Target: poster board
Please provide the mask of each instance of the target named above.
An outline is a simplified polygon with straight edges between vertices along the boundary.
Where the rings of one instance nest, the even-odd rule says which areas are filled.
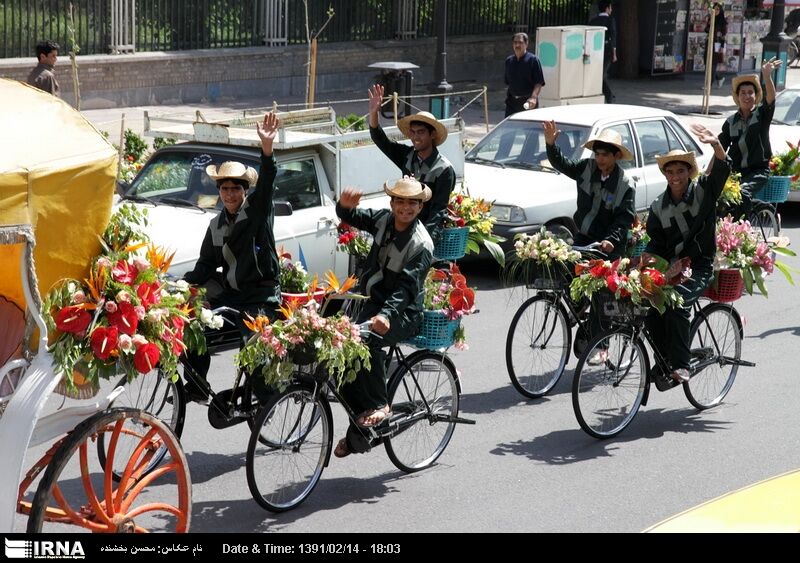
[[[742,63],[744,44],[753,49],[758,49],[759,56],[761,43],[756,40],[757,46],[753,43],[753,38],[744,35],[745,25],[744,18],[744,13],[746,6],[746,0],[722,0],[727,26],[723,60],[717,67],[718,72],[738,73],[743,69]],[[686,66],[687,71],[698,72],[705,72],[706,50],[708,36],[705,30],[708,22],[709,13],[707,0],[690,0],[689,9],[689,30],[687,35]]]
[[[685,71],[685,55],[687,24],[687,0],[657,0],[655,6],[655,22],[653,56],[651,71],[651,75],[677,74]]]

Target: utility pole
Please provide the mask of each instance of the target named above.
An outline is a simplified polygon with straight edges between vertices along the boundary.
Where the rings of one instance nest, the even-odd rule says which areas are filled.
[[[788,64],[788,46],[791,40],[783,31],[785,16],[785,0],[775,0],[773,4],[770,30],[767,36],[760,39],[763,45],[763,57],[765,61],[775,57],[784,62],[774,73],[773,80],[778,91],[784,90],[786,81],[786,72]],[[760,72],[760,65],[756,63],[756,72]]]
[[[431,113],[438,119],[449,118],[449,94],[453,88],[447,81],[446,76],[446,62],[447,8],[447,0],[437,0],[436,11],[437,39],[437,53],[435,65],[434,81],[430,88],[431,94],[437,94],[437,96],[431,98],[430,107]]]

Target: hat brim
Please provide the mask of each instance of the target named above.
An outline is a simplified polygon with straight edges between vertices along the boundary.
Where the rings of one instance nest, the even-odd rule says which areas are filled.
[[[414,199],[422,201],[424,203],[430,200],[432,196],[432,190],[424,184],[420,184],[423,186],[423,191],[416,194],[408,194],[395,191],[395,187],[390,187],[387,181],[384,184],[384,190],[386,194],[392,197],[397,197],[405,199]]]
[[[257,182],[258,178],[258,173],[254,168],[247,166],[242,174],[234,175],[236,174],[224,174],[220,173],[219,167],[215,165],[210,165],[206,167],[206,174],[216,182],[224,180],[239,180],[247,182],[250,187],[254,186]]]
[[[615,147],[620,151],[622,155],[621,159],[627,161],[633,160],[633,155],[625,146],[615,142],[610,142],[609,140],[598,137],[593,137],[588,140],[583,146],[587,149],[592,150],[595,142],[600,142],[611,145]]]
[[[439,146],[444,143],[448,136],[448,131],[446,127],[437,120],[429,118],[428,116],[418,114],[405,117],[398,121],[397,125],[400,130],[407,138],[410,137],[410,127],[412,122],[422,122],[434,127],[436,133],[436,137],[433,142],[434,146]]]
[[[732,97],[738,108],[737,88],[743,83],[753,83],[756,93],[756,99],[755,106],[759,105],[763,99],[763,90],[758,75],[752,74],[754,75],[747,75],[736,77],[732,80],[731,86],[732,90]]]
[[[690,177],[693,178],[697,176],[699,172],[699,168],[695,157],[693,153],[690,153],[682,155],[673,155],[657,156],[656,159],[657,163],[662,174],[665,173],[664,167],[671,162],[681,162],[687,164],[690,169]]]

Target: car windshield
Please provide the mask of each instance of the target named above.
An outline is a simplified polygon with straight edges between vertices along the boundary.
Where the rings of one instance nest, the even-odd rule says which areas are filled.
[[[795,125],[800,124],[800,90],[787,89],[779,93],[776,98],[774,117],[774,121],[789,125]]]
[[[138,201],[147,200],[157,203],[200,208],[210,210],[222,210],[222,204],[216,184],[205,172],[206,167],[211,164],[218,165],[227,160],[235,160],[259,170],[261,162],[252,158],[190,152],[164,152],[153,156],[128,189],[125,196]],[[313,158],[305,158],[279,163],[275,185],[274,201],[290,202],[294,211],[321,205],[322,197]]]
[[[467,161],[486,163],[493,163],[499,166],[520,167],[528,167],[532,164],[547,167],[551,167],[546,154],[543,125],[541,121],[530,121],[508,120],[501,124],[480,141],[466,156]],[[590,127],[558,123],[558,127],[561,132],[556,142],[566,157],[572,159],[579,159],[583,152],[583,145],[589,137]]]

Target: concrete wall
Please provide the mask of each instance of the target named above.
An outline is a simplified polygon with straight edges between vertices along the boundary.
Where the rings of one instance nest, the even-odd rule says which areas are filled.
[[[92,109],[146,105],[193,103],[250,98],[262,98],[279,101],[305,95],[306,46],[299,45],[283,47],[263,47],[92,56],[78,57],[82,109]],[[381,61],[409,61],[422,67],[414,73],[418,94],[432,78],[435,56],[435,38],[406,41],[364,42],[320,44],[317,67],[317,100],[323,100],[326,93],[353,92],[364,96],[376,72],[367,65]],[[511,53],[509,35],[459,37],[448,40],[448,81],[468,81],[487,83],[503,79],[503,59]],[[36,62],[32,59],[0,59],[0,75],[24,81]],[[69,58],[62,55],[55,67],[64,100],[74,103],[73,86]]]

